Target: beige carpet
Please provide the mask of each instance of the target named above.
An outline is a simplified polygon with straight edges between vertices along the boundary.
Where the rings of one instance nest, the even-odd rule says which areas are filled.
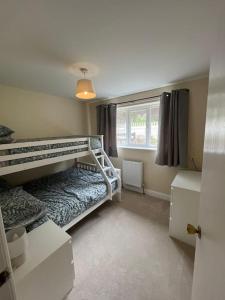
[[[169,203],[165,201],[127,191],[122,194],[122,203],[114,202],[106,203],[92,214],[78,224],[68,233],[72,234],[74,254],[76,279],[74,288],[67,299],[70,300],[190,300],[193,268],[194,252],[193,248],[169,238],[168,233]]]

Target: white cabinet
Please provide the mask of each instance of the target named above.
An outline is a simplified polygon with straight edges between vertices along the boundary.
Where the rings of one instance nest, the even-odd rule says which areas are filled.
[[[199,200],[200,196],[201,178],[201,173],[192,171],[179,171],[177,175],[172,183],[171,188],[171,198],[170,215],[169,232],[170,236],[182,241],[195,247],[196,236],[188,235],[186,228],[188,223],[189,223],[197,227],[198,215]]]
[[[66,233],[52,221],[49,221],[30,232],[28,235],[29,242],[28,255],[26,262],[14,271],[17,294],[18,300],[62,300],[65,296],[73,287],[74,276],[73,254],[71,241],[71,237]]]

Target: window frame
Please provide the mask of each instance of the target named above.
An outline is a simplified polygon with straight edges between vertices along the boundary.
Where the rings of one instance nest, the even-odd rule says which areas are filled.
[[[119,145],[118,143],[118,148],[136,149],[151,150],[157,150],[157,145],[155,145],[151,144],[151,116],[152,112],[151,111],[152,107],[155,103],[159,105],[159,98],[158,100],[152,101],[148,103],[130,105],[126,106],[121,106],[117,108],[121,111],[124,110],[126,111],[126,138],[127,144],[125,145]],[[136,112],[139,111],[146,111],[146,126],[145,131],[146,143],[144,144],[133,144],[130,142],[131,138],[131,130],[130,113],[132,112]],[[117,129],[116,132],[118,133]]]

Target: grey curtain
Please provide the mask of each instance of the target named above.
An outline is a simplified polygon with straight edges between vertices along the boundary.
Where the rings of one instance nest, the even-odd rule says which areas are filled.
[[[109,156],[113,157],[117,157],[118,155],[117,151],[116,132],[116,116],[117,108],[116,104],[110,104],[108,105],[101,105],[97,106],[97,133],[101,135],[104,135],[104,147],[105,151]]]
[[[187,157],[188,135],[188,122],[189,100],[189,90],[185,89],[178,90],[173,90],[172,93],[164,93],[161,95],[160,104],[159,127],[159,136],[157,154],[156,159],[156,163],[160,165],[175,166],[187,167]]]

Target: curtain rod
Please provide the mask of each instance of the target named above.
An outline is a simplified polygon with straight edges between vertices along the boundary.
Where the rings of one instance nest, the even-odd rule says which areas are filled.
[[[161,94],[159,95],[146,97],[132,100],[126,101],[119,103],[116,104],[121,105],[126,103],[130,103],[138,101],[150,99],[157,98],[161,97]]]
[[[111,103],[108,105],[122,105],[127,103],[131,103],[133,102],[145,100],[150,99],[159,98],[161,97],[161,93],[160,95],[151,96],[142,98],[134,99],[135,100],[130,100],[118,103]],[[97,105],[97,107],[102,105],[105,106],[103,105],[107,106],[107,104],[101,104]]]

